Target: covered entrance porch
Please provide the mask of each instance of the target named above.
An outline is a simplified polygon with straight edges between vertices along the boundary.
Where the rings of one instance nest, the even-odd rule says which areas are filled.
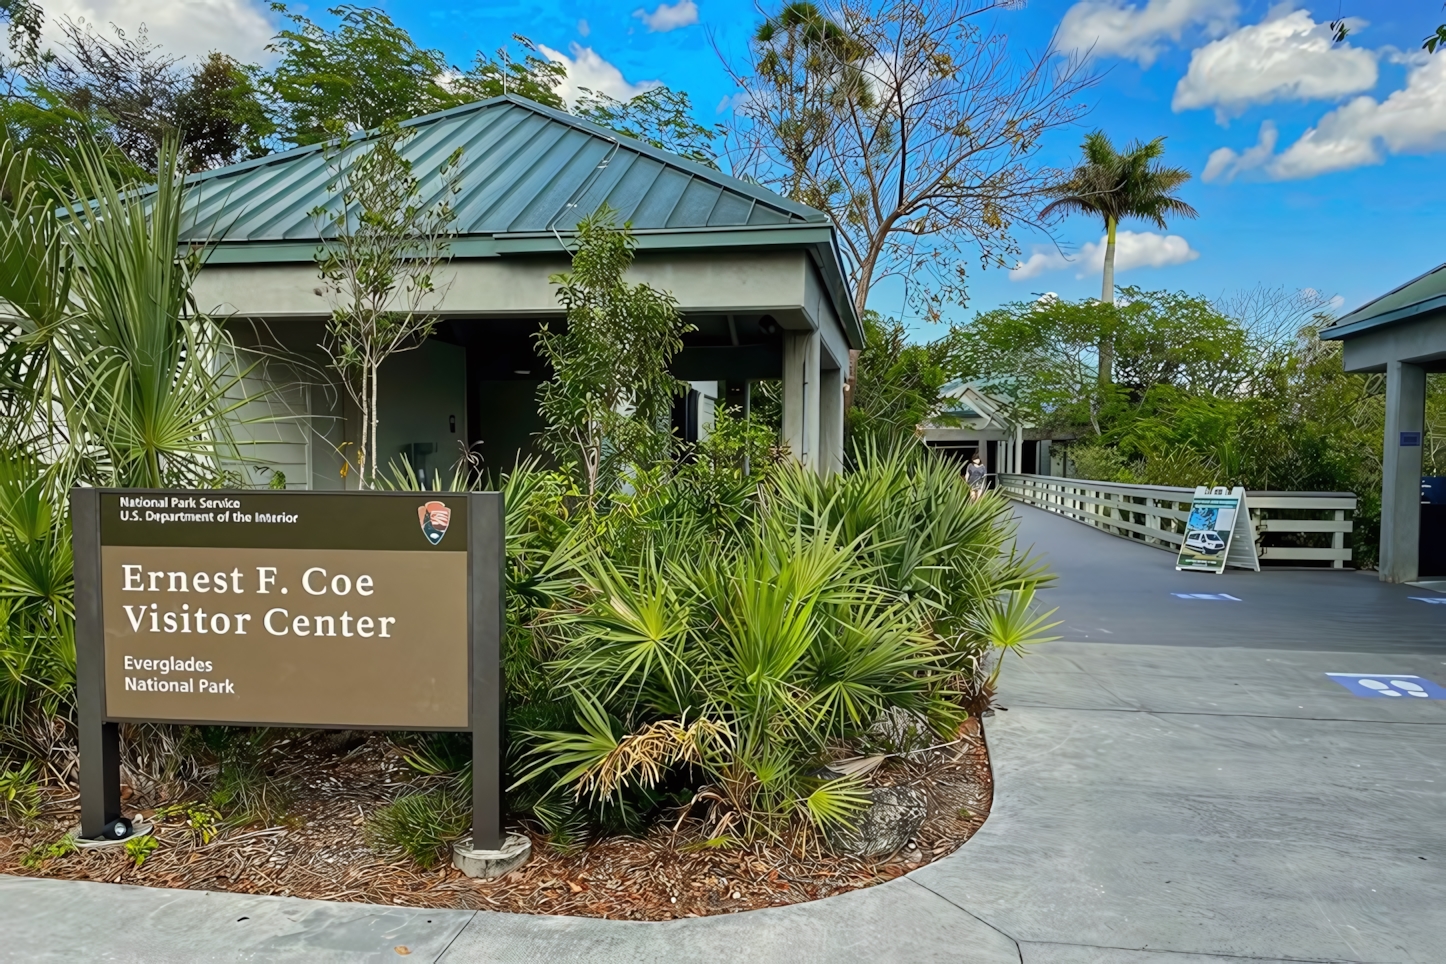
[[[684,434],[704,431],[713,406],[746,399],[746,385],[766,378],[782,381],[782,439],[795,459],[826,473],[841,467],[849,351],[863,346],[832,228],[823,214],[718,172],[510,94],[406,122],[413,134],[401,147],[422,178],[457,147],[463,150],[451,263],[444,269],[434,312],[440,324],[424,345],[390,359],[382,369],[378,453],[382,465],[403,456],[432,472],[447,472],[466,450],[479,454],[487,471],[504,471],[530,451],[537,431],[536,387],[549,376],[532,345],[539,324],[564,322],[550,277],[570,268],[570,231],[580,218],[606,204],[634,231],[639,251],[629,278],[672,293],[692,331],[674,364],[674,374],[694,384],[679,422]],[[320,149],[312,146],[211,172],[194,179],[189,241],[214,244],[193,291],[199,308],[229,321],[238,342],[257,351],[254,378],[266,389],[261,420],[246,419],[237,431],[253,444],[252,484],[281,470],[289,487],[345,488],[343,462],[359,427],[321,347],[331,306],[318,279],[313,255],[322,239],[313,209],[336,201],[326,188],[330,175]]]
[[[1446,505],[1438,504],[1436,494],[1424,491],[1422,480],[1427,374],[1446,371],[1446,265],[1442,265],[1348,314],[1320,332],[1321,339],[1341,341],[1345,371],[1384,373],[1386,385],[1379,570],[1381,580],[1403,584],[1429,578],[1446,580],[1446,556],[1442,552],[1446,537]]]

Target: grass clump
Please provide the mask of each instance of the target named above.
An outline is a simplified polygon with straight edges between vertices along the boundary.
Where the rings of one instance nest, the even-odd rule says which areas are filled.
[[[216,773],[208,805],[235,824],[260,822],[272,825],[284,819],[295,798],[294,781],[279,769],[276,753],[286,741],[281,731],[267,728],[246,728],[208,726],[197,728],[204,748],[216,759]]]
[[[77,850],[74,834],[67,833],[58,840],[48,844],[38,844],[29,849],[21,858],[20,864],[27,869],[38,869],[50,860],[59,858],[69,855]]]
[[[7,762],[4,769],[0,771],[0,820],[13,821],[26,821],[34,819],[40,812],[40,791],[37,779],[37,767],[35,761],[27,760],[19,762]]]
[[[472,816],[469,799],[447,788],[408,793],[376,811],[367,822],[365,835],[368,846],[379,853],[410,859],[428,870],[446,860],[451,842],[462,836],[470,825]]]

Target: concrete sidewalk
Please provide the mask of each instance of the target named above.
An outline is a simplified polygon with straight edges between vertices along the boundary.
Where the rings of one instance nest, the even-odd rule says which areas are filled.
[[[1446,950],[1446,700],[1361,698],[1326,678],[1325,672],[1410,673],[1446,683],[1446,607],[1410,601],[1423,591],[1381,586],[1356,573],[1175,574],[1167,555],[1026,509],[1020,539],[1044,547],[1061,578],[1045,603],[1059,606],[1071,636],[1006,666],[1000,711],[986,724],[997,784],[992,816],[962,851],[888,884],[813,903],[740,914],[656,924],[454,911],[433,911],[0,877],[0,961],[186,962],[423,960],[449,962],[808,962],[869,961],[1043,964],[1198,964],[1253,961],[1441,962]],[[1242,602],[1181,600],[1173,592],[1229,592]],[[1146,643],[1152,621],[1170,643]]]
[[[1324,676],[1326,672],[1394,672],[1446,679],[1440,659],[1428,657],[1059,642],[1007,668],[1002,708],[987,729],[998,787],[992,817],[955,858],[919,869],[911,878],[1017,940],[1025,964],[1261,959],[1276,960],[1440,962],[1446,955],[1446,701],[1361,699]]]

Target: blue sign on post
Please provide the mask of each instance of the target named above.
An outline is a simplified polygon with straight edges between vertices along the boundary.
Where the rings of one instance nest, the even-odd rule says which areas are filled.
[[[1357,696],[1375,698],[1420,698],[1446,700],[1446,689],[1423,677],[1404,674],[1368,674],[1326,673],[1325,675]]]
[[[1422,443],[1422,433],[1418,431],[1402,431],[1400,434],[1400,447],[1420,447]]]

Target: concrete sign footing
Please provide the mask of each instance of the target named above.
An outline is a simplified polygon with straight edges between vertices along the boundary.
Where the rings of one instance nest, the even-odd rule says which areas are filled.
[[[453,846],[453,865],[469,877],[485,879],[496,879],[524,865],[531,856],[531,840],[522,834],[509,833],[500,850],[472,850],[470,836],[461,839]]]

